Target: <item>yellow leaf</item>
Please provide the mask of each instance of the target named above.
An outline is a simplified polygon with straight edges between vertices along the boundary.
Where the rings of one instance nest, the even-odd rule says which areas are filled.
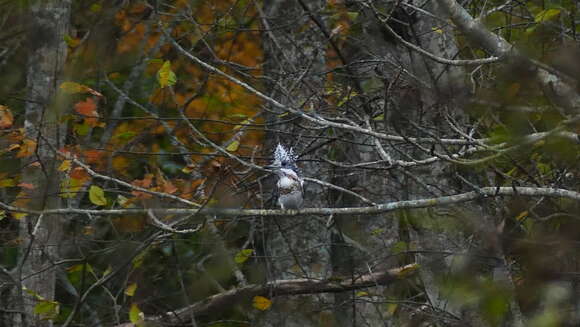
[[[537,23],[539,23],[547,21],[552,20],[558,16],[559,16],[561,11],[562,10],[553,8],[551,9],[547,9],[540,12],[535,16],[534,21]]]
[[[270,308],[272,304],[272,303],[268,298],[261,296],[255,296],[253,299],[253,307],[259,310],[264,311]]]
[[[111,273],[112,272],[112,268],[113,267],[109,266],[108,267],[103,273],[103,277]]]
[[[181,171],[186,174],[188,174],[194,171],[195,167],[191,166],[187,166],[183,168],[182,169]]]
[[[360,291],[356,293],[356,296],[359,297],[364,297],[369,296],[369,293],[365,291]]]
[[[517,217],[516,215],[516,220],[521,221],[528,216],[528,211],[525,211],[521,212]]]
[[[96,96],[100,97],[104,96],[102,94],[87,86],[74,82],[64,82],[60,85],[60,89],[61,89],[65,92],[70,94],[81,93],[89,93]]]
[[[435,33],[442,34],[443,34],[443,30],[437,27],[432,27],[432,29]]]
[[[143,312],[139,309],[137,305],[133,303],[130,310],[129,314],[129,318],[132,323],[136,326],[144,326],[144,316]]]
[[[236,125],[233,129],[234,130],[238,130],[245,126],[246,125],[251,124],[253,121],[254,120],[250,118],[248,119],[247,119],[241,122],[240,125]]]
[[[0,188],[11,187],[13,187],[17,185],[16,182],[16,180],[11,178],[8,178],[0,180]]]
[[[243,249],[236,254],[234,258],[234,261],[239,264],[244,263],[253,253],[254,252],[253,249]]]
[[[60,85],[60,89],[67,93],[71,94],[78,93],[84,93],[89,88],[81,84],[74,82],[64,82]]]
[[[23,213],[19,212],[20,213],[12,212],[12,214],[13,218],[17,220],[21,220],[23,218],[27,216],[27,213]]]
[[[137,288],[137,283],[132,283],[125,289],[124,294],[128,296],[134,296],[135,292]]]
[[[234,152],[238,149],[240,144],[239,141],[234,141],[228,145],[226,149],[226,150],[230,152]]]
[[[68,171],[71,167],[71,160],[64,160],[61,164],[58,169],[60,171]]]
[[[41,300],[35,305],[34,309],[34,313],[39,315],[44,319],[53,319],[57,317],[60,311],[60,305],[58,302],[54,301],[45,300]]]
[[[397,273],[397,277],[401,278],[405,278],[411,275],[417,271],[420,266],[419,264],[412,264],[403,268]]]
[[[89,198],[92,203],[96,205],[103,206],[107,204],[107,201],[104,195],[104,191],[99,187],[95,185],[92,185],[89,190]]]
[[[177,82],[177,78],[175,73],[171,70],[171,65],[170,61],[165,61],[160,70],[158,71],[157,76],[158,81],[162,89],[168,86],[172,86]]]
[[[387,312],[389,316],[393,316],[395,313],[398,307],[398,304],[396,303],[388,303],[387,306]]]
[[[61,192],[60,197],[65,198],[74,198],[81,190],[84,184],[84,181],[72,178],[64,178],[61,182]]]

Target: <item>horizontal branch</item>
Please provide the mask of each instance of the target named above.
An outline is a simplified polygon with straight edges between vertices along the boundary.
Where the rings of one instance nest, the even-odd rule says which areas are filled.
[[[392,202],[368,207],[328,208],[307,208],[300,210],[254,209],[246,209],[234,208],[230,209],[218,208],[170,208],[152,209],[154,213],[167,214],[214,214],[222,216],[291,216],[314,215],[366,215],[382,213],[404,209],[411,209],[432,207],[448,205],[472,201],[478,199],[500,196],[546,197],[557,198],[565,198],[580,201],[580,192],[563,189],[527,187],[484,187],[474,191],[455,195],[432,198]],[[109,215],[146,214],[149,209],[138,208],[116,209],[85,209],[67,208],[38,211],[12,206],[0,201],[0,208],[13,212],[20,212],[39,215],[44,214],[75,214],[98,215]]]
[[[419,264],[410,264],[405,266],[380,272],[366,274],[353,279],[349,279],[332,278],[323,280],[307,279],[279,280],[259,285],[250,285],[243,287],[234,289],[211,296],[203,300],[186,307],[159,316],[145,317],[145,322],[161,322],[164,324],[182,324],[190,319],[192,313],[194,317],[205,316],[227,310],[238,302],[243,301],[251,302],[254,296],[279,296],[309,294],[331,293],[335,293],[381,285],[386,285],[398,280],[402,280],[414,275],[419,267]]]

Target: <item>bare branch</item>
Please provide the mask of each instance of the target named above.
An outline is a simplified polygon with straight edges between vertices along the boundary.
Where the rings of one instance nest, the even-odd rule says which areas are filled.
[[[238,302],[243,301],[251,302],[253,297],[258,295],[267,296],[273,295],[276,297],[281,296],[307,294],[335,293],[381,285],[387,285],[399,280],[403,280],[414,275],[419,267],[417,264],[410,264],[405,266],[380,272],[371,273],[350,279],[332,278],[323,280],[307,279],[279,280],[260,285],[254,284],[220,293],[186,307],[165,314],[161,316],[146,317],[145,322],[162,322],[165,324],[181,324],[188,319],[190,311],[197,317],[211,314],[222,310],[233,305]]]
[[[531,71],[535,72],[536,79],[541,83],[544,90],[547,95],[553,95],[551,98],[552,102],[570,112],[580,112],[580,94],[575,90],[576,86],[574,82],[564,74],[542,64],[539,65],[523,55],[514,47],[502,37],[489,31],[480,20],[474,18],[460,5],[454,0],[437,0],[437,2],[449,15],[451,19],[474,45],[480,46],[490,53],[496,56],[516,60],[522,64],[525,64]]]
[[[553,188],[527,187],[483,187],[476,191],[433,198],[391,202],[369,207],[325,208],[308,208],[300,210],[250,209],[241,209],[205,208],[201,209],[193,208],[174,208],[150,209],[164,214],[218,214],[222,216],[295,216],[320,215],[371,215],[405,209],[427,208],[467,202],[482,198],[490,198],[501,196],[541,197],[564,198],[580,201],[580,192],[563,189]],[[103,209],[99,210],[67,208],[39,211],[16,207],[0,202],[0,208],[13,212],[21,212],[31,214],[68,214],[72,213],[79,214],[106,215],[139,214],[146,214],[148,209]]]

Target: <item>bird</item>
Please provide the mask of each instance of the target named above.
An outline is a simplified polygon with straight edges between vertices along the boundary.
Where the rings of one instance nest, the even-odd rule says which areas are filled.
[[[271,165],[266,167],[273,169],[273,172],[277,175],[278,179],[277,183],[278,203],[282,210],[294,209],[296,210],[301,208],[304,202],[303,193],[303,187],[304,181],[296,164],[296,157],[293,152],[292,148],[287,149],[283,145],[279,143],[274,152],[274,159]]]

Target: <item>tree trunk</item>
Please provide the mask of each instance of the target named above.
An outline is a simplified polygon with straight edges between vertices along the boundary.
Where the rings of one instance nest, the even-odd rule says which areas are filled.
[[[27,83],[28,94],[25,110],[25,136],[28,141],[37,143],[36,153],[30,156],[23,173],[23,184],[32,186],[23,194],[29,199],[28,208],[40,210],[59,208],[61,201],[59,195],[60,184],[58,166],[61,161],[56,155],[55,150],[63,147],[64,133],[61,117],[65,108],[57,95],[67,51],[65,40],[68,31],[71,6],[71,0],[65,1],[38,1],[31,4],[29,37],[30,55],[28,60]],[[15,287],[13,301],[14,308],[22,313],[14,315],[12,326],[52,326],[51,318],[57,313],[56,303],[49,304],[54,300],[56,276],[56,268],[52,265],[58,258],[58,247],[63,231],[63,222],[61,217],[56,215],[39,216],[27,215],[20,220],[21,251],[15,279],[21,282],[21,288]],[[35,307],[42,302],[52,309],[42,312],[35,312]]]

